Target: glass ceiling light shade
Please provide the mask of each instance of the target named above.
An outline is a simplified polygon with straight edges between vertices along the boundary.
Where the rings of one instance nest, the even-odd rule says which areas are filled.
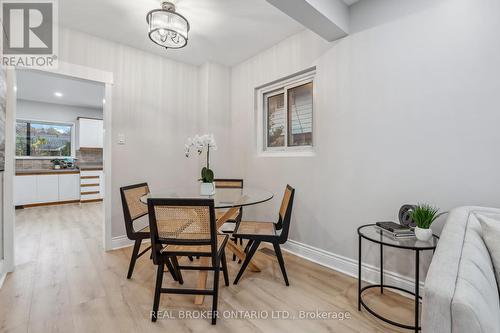
[[[149,38],[155,43],[163,47],[176,49],[181,48],[187,45],[188,38],[188,34],[190,27],[189,23],[186,18],[176,12],[174,3],[165,1],[161,3],[162,9],[156,9],[149,12],[146,17],[149,28]]]

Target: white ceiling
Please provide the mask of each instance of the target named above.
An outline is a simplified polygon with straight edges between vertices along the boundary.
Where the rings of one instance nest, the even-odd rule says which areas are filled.
[[[349,6],[352,5],[360,0],[341,0]]]
[[[198,65],[208,61],[232,66],[250,57],[305,28],[264,0],[176,0],[177,10],[189,20],[191,27],[188,44],[184,49],[174,50],[167,50],[152,43],[147,34],[146,14],[149,10],[160,8],[160,0],[65,0],[59,2],[60,21],[63,26],[169,57],[180,61]]]
[[[101,83],[76,79],[44,72],[23,70],[18,70],[16,78],[17,99],[20,99],[50,103],[102,109],[104,93],[104,87]],[[54,95],[57,92],[63,95],[59,97]]]

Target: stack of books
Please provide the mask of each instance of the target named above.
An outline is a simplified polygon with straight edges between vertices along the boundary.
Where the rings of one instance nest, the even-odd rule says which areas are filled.
[[[411,227],[401,225],[394,222],[377,222],[376,225],[380,230],[383,233],[398,239],[410,238],[414,238],[415,234]]]

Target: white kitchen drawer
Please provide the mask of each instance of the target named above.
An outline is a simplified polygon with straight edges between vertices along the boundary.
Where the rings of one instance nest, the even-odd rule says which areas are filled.
[[[91,200],[102,199],[101,194],[99,193],[97,194],[91,194],[81,195],[80,200],[83,202],[87,200]]]
[[[96,186],[89,186],[81,187],[80,189],[81,193],[92,192],[99,192],[100,194],[100,186],[98,185]]]
[[[102,170],[81,170],[80,172],[80,176],[82,177],[91,176],[102,176],[103,172]]]
[[[97,178],[80,178],[80,184],[83,185],[94,184],[99,185],[100,183],[100,177],[98,176],[92,176]]]

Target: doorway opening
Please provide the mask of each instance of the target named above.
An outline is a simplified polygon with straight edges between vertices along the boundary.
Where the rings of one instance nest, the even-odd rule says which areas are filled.
[[[111,146],[111,94],[112,74],[71,64],[63,64],[62,69],[55,71],[12,69],[9,82],[12,86],[11,104],[7,103],[7,128],[11,125],[11,134],[6,130],[6,180],[12,184],[5,184],[7,209],[12,208],[10,233],[4,236],[12,238],[12,248],[6,248],[6,257],[10,256],[11,266],[9,272],[24,261],[23,252],[29,253],[36,248],[24,249],[24,247],[54,246],[45,235],[50,235],[68,247],[76,241],[108,250],[110,246],[111,230],[110,196]],[[7,171],[9,160],[12,164],[10,175]],[[25,237],[34,241],[24,242]],[[9,212],[4,212],[4,219]]]

